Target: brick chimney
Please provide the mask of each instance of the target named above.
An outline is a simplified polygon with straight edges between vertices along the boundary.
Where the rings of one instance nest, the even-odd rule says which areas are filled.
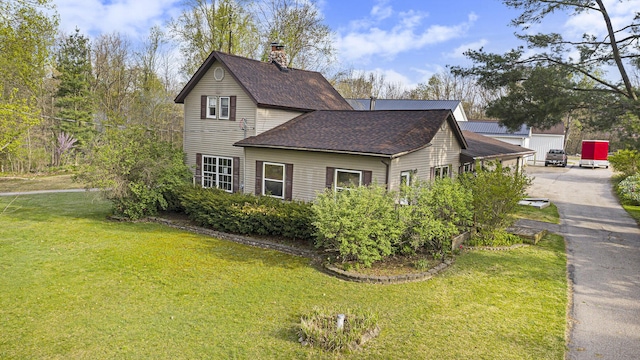
[[[275,63],[282,71],[286,71],[287,69],[288,58],[284,50],[284,45],[282,45],[277,42],[271,42],[271,51],[269,55],[268,61],[271,63]]]

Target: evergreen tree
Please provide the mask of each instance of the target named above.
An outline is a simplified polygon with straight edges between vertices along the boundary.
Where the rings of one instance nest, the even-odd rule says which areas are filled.
[[[60,124],[60,130],[75,137],[82,147],[90,142],[96,132],[92,121],[93,111],[93,103],[90,88],[91,66],[89,40],[76,29],[75,33],[64,39],[56,56],[57,78],[60,82],[56,96],[57,117],[61,119]]]

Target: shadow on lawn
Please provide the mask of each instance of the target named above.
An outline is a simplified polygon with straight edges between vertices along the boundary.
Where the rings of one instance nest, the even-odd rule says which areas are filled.
[[[198,250],[199,251],[215,257],[221,260],[243,263],[255,264],[270,267],[276,267],[289,270],[302,268],[311,266],[312,259],[304,257],[287,254],[276,250],[257,247],[236,243],[232,241],[210,237],[206,235],[200,235],[192,234],[202,245]],[[177,229],[174,231],[182,231]]]
[[[0,213],[18,220],[51,222],[60,217],[97,220],[105,219],[111,208],[111,203],[102,199],[98,193],[92,192],[81,192],[77,193],[55,193],[26,195],[6,196],[0,197]]]

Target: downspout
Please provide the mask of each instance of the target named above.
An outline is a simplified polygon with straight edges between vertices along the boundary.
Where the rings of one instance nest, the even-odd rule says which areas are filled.
[[[246,164],[247,160],[246,147],[243,147],[243,157],[242,161],[243,165],[243,179],[242,183],[240,187],[241,189],[241,193],[244,194],[246,193],[245,189],[246,181]],[[243,140],[247,138],[247,122],[245,118],[240,119],[242,122],[241,127],[242,125],[243,135]]]
[[[392,160],[390,158],[388,162],[387,162],[383,160],[380,161],[385,165],[386,169],[385,180],[385,184],[387,191],[390,191],[389,184],[390,174],[390,170],[391,166],[390,165]]]

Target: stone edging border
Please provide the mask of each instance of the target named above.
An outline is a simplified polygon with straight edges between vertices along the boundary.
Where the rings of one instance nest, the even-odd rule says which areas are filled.
[[[479,251],[477,250],[492,251],[501,251],[512,250],[520,248],[532,246],[530,244],[522,243],[520,244],[516,244],[509,246],[501,246],[497,247],[483,246],[476,247],[468,246],[465,247],[465,250],[471,251],[474,250]]]
[[[231,241],[237,243],[265,249],[274,250],[292,255],[305,257],[313,259],[319,259],[319,254],[315,252],[303,249],[293,247],[264,240],[258,240],[245,236],[221,232],[200,227],[177,224],[170,220],[154,217],[147,217],[148,221],[166,225],[170,227],[195,233],[210,236],[217,238]]]
[[[394,276],[374,276],[366,275],[345,271],[327,263],[323,264],[323,267],[326,272],[338,278],[349,281],[365,283],[386,284],[390,284],[410,282],[421,281],[427,280],[431,278],[446,269],[454,262],[453,259],[447,259],[425,272],[412,274],[406,274]]]
[[[443,271],[454,263],[454,259],[450,258],[446,259],[435,267],[421,273],[405,274],[394,276],[373,276],[349,272],[341,269],[328,263],[322,263],[322,254],[316,252],[289,246],[264,240],[257,240],[253,238],[245,236],[226,233],[200,227],[187,225],[177,224],[170,220],[156,217],[147,217],[146,221],[162,224],[174,228],[195,233],[209,236],[255,247],[282,252],[292,255],[305,257],[314,260],[321,270],[330,275],[343,280],[363,283],[384,284],[391,284],[422,281],[428,280]],[[496,251],[512,250],[518,248],[531,246],[527,244],[515,244],[508,247],[465,247],[465,251],[477,250]]]

